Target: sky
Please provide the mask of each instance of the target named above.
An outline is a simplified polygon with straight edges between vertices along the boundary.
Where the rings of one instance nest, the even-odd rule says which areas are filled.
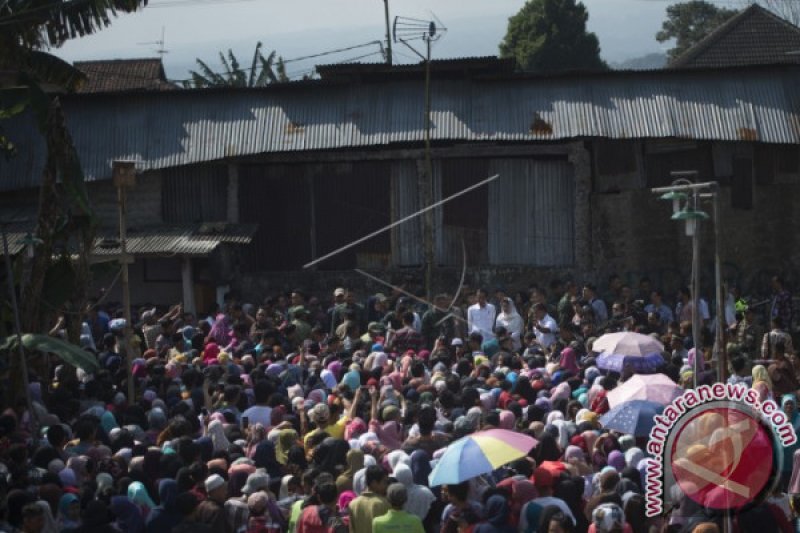
[[[385,39],[384,4],[379,0],[151,0],[148,8],[133,14],[124,14],[113,20],[110,27],[92,36],[72,40],[53,52],[68,61],[119,58],[153,57],[163,28],[165,32],[165,65],[169,79],[185,79],[198,57],[205,60],[212,68],[221,69],[218,52],[231,48],[242,63],[249,64],[256,42],[263,41],[265,51],[274,50],[287,60]],[[433,57],[441,58],[496,55],[507,26],[508,18],[522,7],[524,0],[390,0],[391,17],[399,16],[430,20],[432,12],[447,28],[446,34],[434,45]],[[668,49],[669,43],[658,43],[653,37],[660,28],[669,2],[664,0],[583,0],[589,12],[588,29],[598,35],[604,60],[617,62]],[[379,47],[373,44],[345,52],[286,63],[290,77],[305,74],[315,65],[341,62],[369,54],[360,61],[380,62]],[[401,45],[396,45],[395,56],[400,63],[416,61],[412,52]]]

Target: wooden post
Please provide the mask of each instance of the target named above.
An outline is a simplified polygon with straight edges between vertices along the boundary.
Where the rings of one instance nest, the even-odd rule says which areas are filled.
[[[112,165],[112,172],[113,180],[118,192],[119,225],[121,284],[124,316],[126,321],[123,339],[126,355],[128,373],[127,378],[127,399],[130,405],[135,402],[135,397],[134,379],[132,373],[132,367],[134,356],[134,352],[131,340],[133,331],[132,326],[128,265],[130,261],[127,252],[126,234],[127,230],[127,217],[126,194],[128,188],[134,186],[136,174],[134,161],[114,161]]]

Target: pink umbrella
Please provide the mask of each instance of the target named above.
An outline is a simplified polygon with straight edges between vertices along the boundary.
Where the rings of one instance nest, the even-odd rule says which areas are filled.
[[[608,393],[607,398],[611,409],[632,400],[646,400],[666,405],[682,393],[683,389],[678,386],[670,378],[663,374],[635,374],[625,382]]]

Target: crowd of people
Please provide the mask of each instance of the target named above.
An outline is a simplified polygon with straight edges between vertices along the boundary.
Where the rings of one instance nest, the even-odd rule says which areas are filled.
[[[599,369],[592,343],[605,332],[633,331],[658,337],[665,347],[659,371],[684,387],[717,379],[710,361],[713,323],[704,299],[695,311],[688,288],[679,290],[671,307],[661,291],[644,278],[635,290],[613,276],[604,295],[594,285],[557,282],[513,294],[479,289],[452,306],[449,295],[437,295],[430,306],[403,290],[361,298],[354,289],[335,288],[329,304],[298,289],[254,304],[234,295],[206,316],[197,316],[176,305],[166,311],[147,306],[133,312],[133,348],[139,355],[129,368],[121,343],[127,326],[120,309],[94,304],[83,327],[81,346],[96,355],[101,370],[90,372],[58,362],[51,374],[31,377],[32,413],[23,400],[0,414],[0,531],[11,533],[200,532],[238,533],[451,532],[629,533],[722,531],[722,517],[671,487],[664,516],[645,517],[645,439],[603,428],[599,417],[609,410],[607,393],[632,376],[629,368],[619,374]],[[727,296],[724,329],[731,361],[729,382],[754,387],[762,398],[775,398],[800,432],[797,398],[800,377],[791,337],[792,297],[776,277],[767,329],[730,288]],[[451,485],[431,486],[429,474],[449,444],[476,431],[499,428],[533,435],[538,444],[525,456],[492,472]],[[738,514],[733,526],[736,532],[796,532],[800,498],[800,453],[787,448],[779,480],[766,496]],[[692,313],[701,313],[705,333],[692,339]],[[62,335],[63,320],[50,334]]]

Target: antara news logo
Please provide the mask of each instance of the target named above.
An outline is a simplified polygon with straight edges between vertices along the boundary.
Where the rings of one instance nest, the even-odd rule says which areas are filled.
[[[646,477],[646,514],[650,517],[663,514],[668,495],[674,497],[673,487],[677,484],[684,495],[698,503],[702,507],[722,512],[734,512],[762,500],[779,481],[783,457],[783,448],[797,443],[797,436],[787,416],[773,400],[759,401],[758,392],[743,385],[717,383],[686,391],[671,402],[655,420],[646,448],[651,457],[647,460]]]

